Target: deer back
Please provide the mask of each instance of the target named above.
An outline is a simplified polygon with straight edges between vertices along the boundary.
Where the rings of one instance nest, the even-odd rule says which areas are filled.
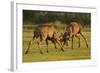
[[[66,29],[66,30],[69,34],[71,38],[72,36],[77,34],[81,32],[82,31],[82,27],[80,23],[76,22],[71,22],[70,24]]]
[[[44,40],[48,37],[51,38],[53,37],[54,33],[56,33],[56,30],[54,26],[52,25],[48,25],[44,24],[46,25],[39,25],[37,30],[36,30],[38,33],[41,39]]]

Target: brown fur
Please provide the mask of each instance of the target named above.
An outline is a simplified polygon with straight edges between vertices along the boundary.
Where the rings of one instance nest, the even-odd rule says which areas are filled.
[[[80,47],[80,36],[77,34],[80,34],[83,38],[85,41],[87,47],[88,49],[88,46],[87,41],[85,37],[82,33],[82,25],[80,23],[76,22],[71,22],[69,26],[67,26],[66,30],[67,34],[68,35],[64,37],[68,37],[69,35],[69,38],[72,38],[72,49],[73,47],[73,38],[76,37],[79,39],[79,43],[78,47]],[[68,41],[69,40],[65,39],[64,44],[65,45],[66,41],[68,45]]]
[[[42,24],[44,25],[40,25],[35,29],[33,38],[32,39],[32,40],[31,39],[28,45],[28,47],[26,53],[27,54],[29,50],[30,46],[32,42],[33,41],[34,41],[35,38],[40,38],[40,42],[38,42],[38,44],[40,51],[41,54],[42,52],[40,48],[40,45],[44,40],[46,42],[47,48],[47,53],[48,51],[48,40],[52,41],[54,43],[55,47],[56,48],[57,48],[56,43],[58,43],[61,48],[62,51],[64,51],[60,43],[60,41],[57,36],[56,33],[57,31],[53,25],[49,24]]]

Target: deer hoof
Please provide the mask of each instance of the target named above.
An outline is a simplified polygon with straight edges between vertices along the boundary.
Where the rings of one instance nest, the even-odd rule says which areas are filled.
[[[48,49],[47,52],[48,54]]]
[[[88,45],[87,43],[87,47],[88,49]]]
[[[40,54],[43,54],[42,50],[41,52],[40,50]]]
[[[27,51],[24,53],[27,54],[29,52]]]

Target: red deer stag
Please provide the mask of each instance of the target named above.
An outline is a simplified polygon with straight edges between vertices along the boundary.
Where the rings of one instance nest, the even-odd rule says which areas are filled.
[[[82,25],[80,23],[76,22],[71,22],[70,24],[66,29],[65,33],[64,33],[62,38],[64,39],[62,39],[63,43],[63,47],[65,44],[68,45],[68,42],[69,38],[72,38],[72,50],[73,48],[73,38],[76,37],[77,37],[79,42],[78,47],[80,47],[80,36],[77,35],[80,34],[83,38],[85,41],[87,47],[88,49],[88,44],[86,39],[84,35],[82,33]]]
[[[25,53],[26,55],[28,53],[30,46],[35,39],[40,38],[40,42],[38,42],[38,45],[39,47],[41,55],[42,53],[41,49],[40,49],[40,45],[44,40],[46,42],[47,48],[47,53],[48,51],[48,40],[52,41],[55,46],[56,50],[57,48],[56,44],[58,44],[61,48],[62,52],[63,51],[65,50],[63,49],[61,44],[60,41],[59,37],[56,35],[56,29],[53,25],[47,24],[42,24],[44,25],[39,25],[34,31],[34,35],[30,41],[29,42],[28,47]]]

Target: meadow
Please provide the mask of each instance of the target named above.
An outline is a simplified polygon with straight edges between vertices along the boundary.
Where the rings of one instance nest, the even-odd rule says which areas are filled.
[[[51,41],[49,41],[49,45],[48,49],[49,51],[47,54],[46,49],[46,45],[44,41],[41,48],[43,53],[42,55],[40,52],[37,44],[36,42],[40,39],[36,39],[33,44],[32,44],[28,53],[29,54],[25,54],[25,52],[27,48],[28,44],[31,39],[33,35],[34,27],[35,29],[36,25],[23,25],[23,61],[24,63],[31,62],[37,62],[52,61],[56,61],[71,60],[84,60],[91,59],[91,32],[90,27],[83,27],[83,33],[86,38],[89,45],[89,48],[86,47],[85,42],[81,36],[81,45],[79,49],[78,46],[78,39],[76,38],[74,38],[74,47],[72,50],[71,46],[72,45],[70,40],[69,42],[69,45],[67,46],[68,47],[64,46],[64,50],[66,51],[63,52],[61,51],[59,45],[57,45],[58,49],[55,49],[54,46]],[[62,32],[64,32],[65,25],[58,25],[58,33],[59,31],[58,35],[59,34]]]

